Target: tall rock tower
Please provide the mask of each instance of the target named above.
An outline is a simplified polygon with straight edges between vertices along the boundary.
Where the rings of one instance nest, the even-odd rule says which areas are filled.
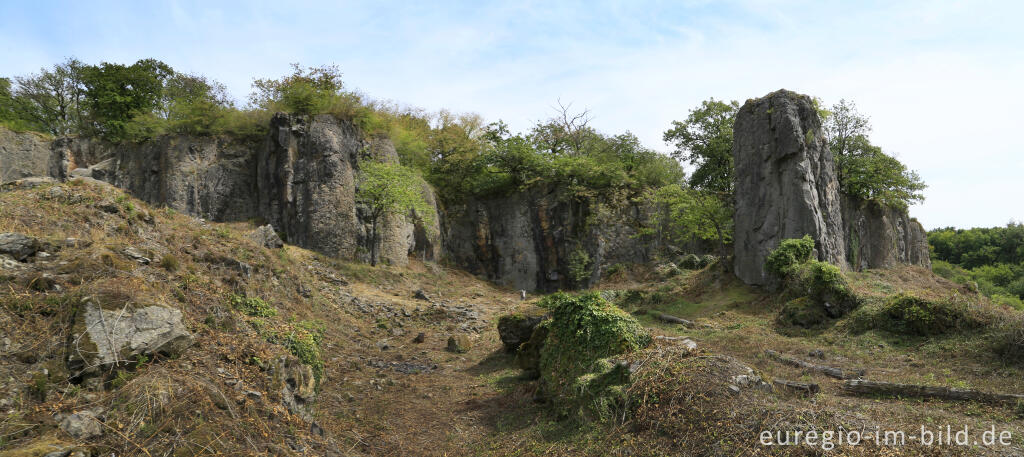
[[[845,243],[838,182],[832,156],[823,137],[820,119],[809,97],[780,89],[761,98],[747,101],[738,112],[734,127],[733,153],[736,181],[735,195],[736,199],[734,248],[735,252],[735,274],[748,285],[763,285],[771,283],[764,265],[766,256],[784,239],[810,235],[816,241],[817,259],[846,268]]]

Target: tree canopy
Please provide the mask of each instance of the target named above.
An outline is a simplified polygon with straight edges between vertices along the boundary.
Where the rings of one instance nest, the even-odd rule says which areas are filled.
[[[690,111],[685,121],[672,121],[672,128],[666,131],[663,136],[664,141],[675,146],[674,157],[696,166],[688,181],[693,188],[724,194],[731,197],[734,185],[732,148],[733,142],[733,126],[739,105],[736,101],[725,102],[712,98],[702,102],[700,106]]]

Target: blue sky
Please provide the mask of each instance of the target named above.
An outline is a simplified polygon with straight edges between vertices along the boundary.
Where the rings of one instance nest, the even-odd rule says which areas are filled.
[[[87,62],[112,61],[129,63],[150,56],[164,61],[180,71],[203,74],[225,83],[236,98],[245,99],[253,77],[275,77],[288,72],[288,63],[339,65],[349,86],[375,97],[423,108],[479,113],[488,120],[502,119],[518,130],[549,116],[558,100],[591,110],[594,126],[609,134],[631,130],[649,147],[668,152],[660,134],[705,98],[747,100],[783,87],[819,97],[829,103],[848,98],[873,120],[873,141],[918,171],[929,186],[926,201],[910,210],[926,227],[1003,225],[1011,219],[1024,220],[1021,179],[1024,172],[1024,135],[1020,135],[1024,97],[1024,2],[871,1],[482,2],[185,2],[11,2],[0,3],[0,75],[24,74],[73,56]]]

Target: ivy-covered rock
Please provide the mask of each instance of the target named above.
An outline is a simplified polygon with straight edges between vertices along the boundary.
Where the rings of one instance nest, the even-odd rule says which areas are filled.
[[[552,319],[547,325],[547,336],[539,352],[539,373],[544,390],[553,402],[565,412],[572,410],[583,413],[592,412],[602,417],[610,396],[616,396],[612,386],[624,384],[629,378],[618,371],[605,359],[644,348],[650,344],[651,336],[634,317],[605,300],[596,292],[579,295],[557,293],[546,297],[539,305],[552,311]]]

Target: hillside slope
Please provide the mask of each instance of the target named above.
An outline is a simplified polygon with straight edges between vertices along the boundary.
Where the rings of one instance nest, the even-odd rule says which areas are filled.
[[[596,286],[656,335],[652,346],[622,357],[635,371],[615,419],[599,423],[562,415],[545,404],[537,382],[523,375],[512,355],[504,351],[495,326],[500,315],[535,310],[535,301],[446,267],[413,261],[405,268],[340,262],[294,246],[277,247],[269,233],[250,223],[210,223],[166,209],[155,209],[105,184],[74,180],[65,183],[17,184],[0,191],[0,233],[0,244],[3,288],[0,311],[0,456],[120,455],[821,455],[821,447],[759,445],[761,430],[918,430],[921,426],[1009,430],[1014,438],[1009,446],[839,446],[833,455],[1019,455],[1024,447],[1024,423],[1019,405],[853,396],[842,391],[843,381],[777,362],[764,351],[846,369],[863,369],[865,379],[1020,393],[1024,368],[994,348],[1018,314],[995,306],[918,266],[850,273],[851,287],[866,300],[862,307],[841,320],[828,319],[811,329],[785,324],[778,318],[785,300],[739,283],[725,261],[697,270],[623,265]],[[890,326],[899,317],[878,320],[892,295],[902,292],[938,301],[965,295],[971,324],[917,337]],[[807,397],[761,386],[754,377],[770,383],[775,379],[818,384],[822,392]],[[112,338],[128,332],[130,342],[107,359],[97,358]],[[691,329],[655,319],[660,312],[697,322]],[[681,345],[677,336],[690,336],[699,346],[694,354]],[[93,333],[96,314],[113,319],[99,321],[114,331]],[[162,315],[152,327],[145,316]]]

